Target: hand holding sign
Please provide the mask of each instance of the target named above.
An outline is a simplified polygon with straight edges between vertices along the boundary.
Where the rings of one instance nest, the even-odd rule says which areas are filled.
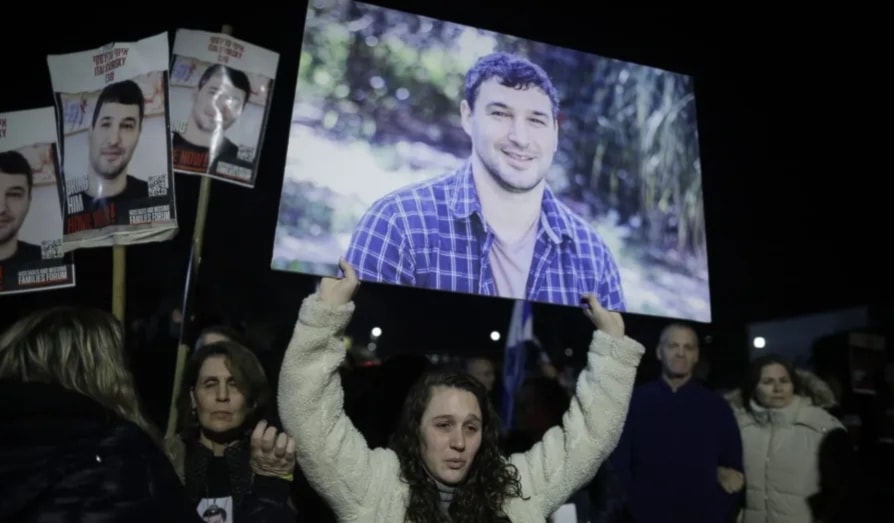
[[[597,329],[617,338],[623,338],[625,335],[625,327],[623,319],[620,313],[608,311],[599,302],[598,298],[595,295],[590,294],[583,296],[586,306],[584,310],[585,315],[593,322]]]
[[[322,278],[320,286],[320,297],[322,301],[330,305],[339,306],[349,303],[352,299],[360,283],[354,268],[342,258],[339,261],[339,266],[344,273],[344,277],[340,278],[326,277]]]

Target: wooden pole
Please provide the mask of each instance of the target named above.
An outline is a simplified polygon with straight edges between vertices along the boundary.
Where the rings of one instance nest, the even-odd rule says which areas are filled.
[[[198,283],[198,270],[200,266],[204,233],[210,196],[212,178],[202,175],[200,182],[196,219],[193,233],[190,260],[187,276],[182,315],[180,342],[178,347],[173,385],[165,438],[171,437],[175,434],[178,414],[177,403],[187,357],[191,349],[192,340],[185,338],[190,332],[190,325],[193,317],[195,290]],[[233,30],[231,25],[224,25],[221,30],[221,34],[232,35]]]
[[[125,317],[126,283],[126,247],[122,245],[113,245],[112,249],[113,257],[112,296],[112,313],[123,325]]]

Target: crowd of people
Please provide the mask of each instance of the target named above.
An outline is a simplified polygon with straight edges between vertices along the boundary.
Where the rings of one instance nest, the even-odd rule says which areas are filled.
[[[661,365],[660,377],[636,387],[637,370],[647,349],[626,334],[622,315],[603,309],[596,296],[583,296],[583,312],[594,326],[585,366],[569,386],[551,372],[529,378],[517,393],[515,427],[504,427],[494,404],[495,365],[481,357],[460,366],[435,367],[411,356],[351,374],[345,370],[346,351],[342,335],[353,315],[358,279],[353,267],[342,261],[343,277],[323,278],[318,289],[301,302],[294,330],[272,382],[259,356],[234,331],[218,328],[203,332],[187,362],[176,400],[177,429],[165,436],[145,412],[128,358],[121,323],[104,311],[59,306],[26,315],[0,336],[0,511],[0,521],[201,521],[218,523],[331,521],[358,522],[558,522],[570,512],[578,522],[692,523],[766,523],[859,521],[851,440],[840,420],[827,409],[836,403],[831,389],[810,373],[772,355],[751,361],[743,387],[722,396],[693,377],[701,356],[697,333],[685,324],[670,324],[663,332],[654,353]]]

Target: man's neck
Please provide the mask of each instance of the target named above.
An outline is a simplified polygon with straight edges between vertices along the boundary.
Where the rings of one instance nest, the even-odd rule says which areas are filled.
[[[18,244],[17,233],[8,240],[0,245],[0,260],[6,260],[10,258],[15,255],[17,251]]]
[[[500,186],[487,171],[477,155],[473,155],[472,164],[472,177],[482,208],[485,220],[490,228],[506,243],[513,243],[521,239],[534,225],[540,217],[542,209],[542,202],[545,186],[543,182],[534,189],[527,192],[517,193],[510,192]]]
[[[690,381],[692,375],[682,376],[669,376],[665,374],[662,374],[662,378],[671,388],[675,392],[681,387]]]
[[[196,123],[194,118],[190,117],[185,130],[181,135],[184,140],[195,146],[211,148],[213,143],[219,143],[223,141],[223,131],[221,128],[220,132],[208,132],[201,129]]]
[[[92,171],[88,177],[87,194],[94,198],[107,198],[119,195],[126,189],[127,181],[127,173],[122,173],[111,179],[106,179],[101,177]]]

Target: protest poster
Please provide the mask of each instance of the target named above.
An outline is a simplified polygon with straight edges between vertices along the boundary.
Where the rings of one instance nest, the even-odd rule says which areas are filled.
[[[343,256],[365,282],[576,307],[584,294],[593,294],[610,310],[708,323],[712,317],[707,241],[694,76],[363,2],[347,0],[308,3],[303,35],[271,265],[272,269],[321,276],[338,274],[337,260]]]
[[[279,58],[279,54],[224,34],[184,29],[179,29],[176,34],[173,50],[173,64],[171,70],[171,102],[173,167],[177,173],[201,175],[247,187],[255,187],[259,160]]]
[[[59,173],[56,121],[53,107],[42,108],[0,113],[0,295],[22,293],[75,286],[75,272],[72,253],[65,253],[63,247],[63,186]]]
[[[66,202],[65,227],[65,250],[162,241],[173,237],[177,230],[176,202],[170,152],[169,116],[167,94],[169,67],[169,50],[167,33],[162,33],[139,41],[110,43],[99,48],[47,57],[56,106],[61,143]]]

